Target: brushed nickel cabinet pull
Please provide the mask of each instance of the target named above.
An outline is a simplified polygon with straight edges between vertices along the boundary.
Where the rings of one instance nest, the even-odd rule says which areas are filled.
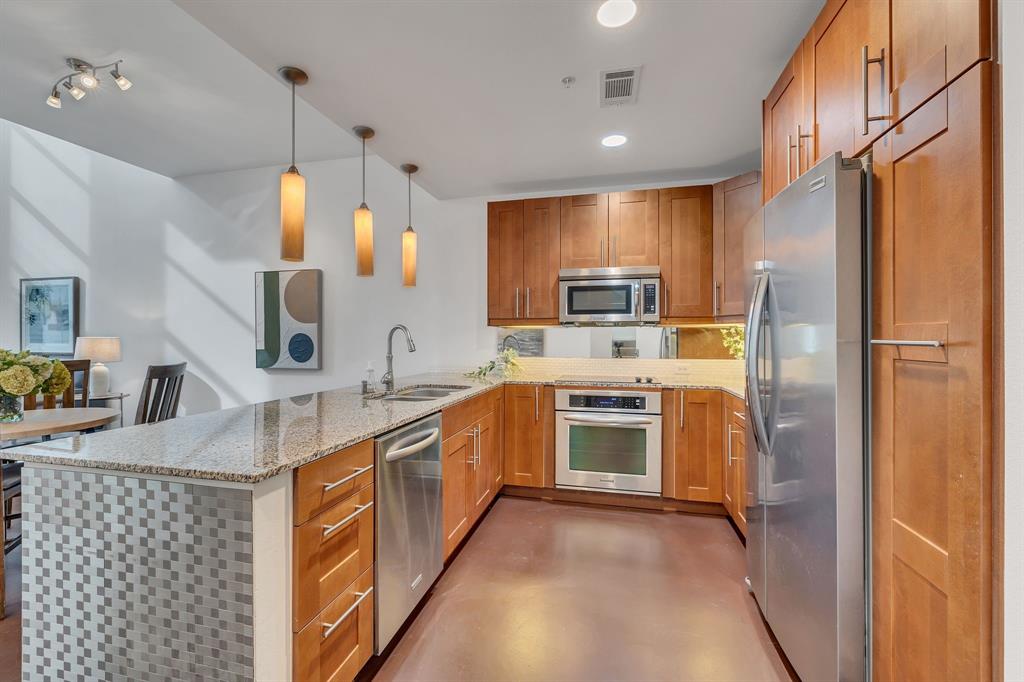
[[[863,98],[862,135],[869,135],[869,122],[883,120],[885,120],[886,116],[870,116],[869,111],[868,92],[869,94],[868,77],[868,68],[869,64],[884,64],[885,52],[884,48],[881,49],[879,58],[868,58],[869,45],[863,45],[861,53],[861,70]],[[884,78],[884,67],[882,71]]]
[[[798,145],[794,145],[792,139],[792,135],[787,135],[787,158],[786,165],[787,179],[786,184],[789,184],[793,181],[791,169],[792,165],[792,150]]]
[[[375,465],[371,464],[365,467],[354,469],[353,473],[337,481],[330,483],[324,483],[324,492],[328,492],[354,479],[363,473],[364,473],[373,469]]]
[[[514,316],[517,320],[520,317],[519,312],[519,289],[517,286],[515,289],[515,312]]]
[[[717,317],[719,314],[719,307],[720,283],[717,281],[715,281],[713,291],[713,316]]]
[[[539,422],[539,385],[535,385],[535,422]]]
[[[728,465],[731,466],[733,461],[733,441],[732,437],[734,432],[731,423],[728,427],[728,433],[727,437],[728,443],[727,451],[728,453],[727,458]]]
[[[344,518],[340,521],[332,525],[323,525],[323,538],[327,537],[350,522],[363,512],[372,507],[374,503],[371,501],[364,505],[356,505],[355,511]]]
[[[373,592],[373,587],[371,586],[366,591],[353,593],[357,596],[356,600],[334,623],[321,623],[325,629],[321,639],[327,639],[359,606],[365,598]]]
[[[940,340],[905,340],[883,339],[870,339],[871,345],[905,346],[920,347],[927,347],[940,348],[946,344]]]
[[[797,129],[797,146],[796,150],[797,156],[797,177],[801,176],[801,152],[802,140],[806,138],[812,138],[814,134],[808,133],[802,133],[802,124],[798,124]]]
[[[679,411],[680,431],[685,430],[685,391],[680,389],[679,393],[679,397],[680,407]]]
[[[525,304],[526,318],[530,318],[531,314],[530,310],[531,306],[531,288],[527,286],[525,296]]]

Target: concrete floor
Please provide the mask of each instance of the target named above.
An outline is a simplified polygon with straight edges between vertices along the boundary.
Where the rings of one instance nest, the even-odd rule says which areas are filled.
[[[14,682],[21,679],[21,583],[21,548],[19,547],[5,557],[6,599],[6,618],[0,621],[0,682]],[[15,520],[9,533],[16,535],[20,533],[20,522]]]
[[[503,497],[499,499],[435,588],[427,602],[376,676],[375,681],[526,681],[669,680],[744,681],[790,679],[745,587],[745,550],[726,519],[596,508]]]

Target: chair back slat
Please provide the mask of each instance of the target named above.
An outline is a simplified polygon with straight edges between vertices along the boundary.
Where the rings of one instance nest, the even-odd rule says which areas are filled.
[[[159,422],[176,417],[187,362],[174,365],[150,366],[147,372],[135,419],[136,424]]]
[[[88,397],[91,360],[87,359],[80,360],[61,360],[71,375],[71,382],[61,397],[61,408],[88,407]],[[48,409],[55,409],[57,405],[57,397],[52,395],[43,395],[41,405],[37,395],[25,395],[23,401],[23,410]],[[77,405],[75,399],[76,389],[76,377],[80,373],[81,399]]]

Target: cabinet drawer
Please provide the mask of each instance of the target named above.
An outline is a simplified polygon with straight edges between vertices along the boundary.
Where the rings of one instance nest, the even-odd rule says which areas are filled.
[[[373,563],[374,549],[374,490],[371,484],[299,527],[294,531],[293,631],[297,631],[307,624],[313,616],[324,608]]]
[[[442,410],[442,440],[446,440],[478,422],[489,413],[495,410],[497,401],[501,396],[502,387],[499,386],[480,395]]]
[[[374,443],[373,439],[369,439],[298,468],[295,475],[294,490],[294,525],[300,525],[327,508],[373,482]]]
[[[373,591],[373,571],[372,566],[366,570],[339,596],[333,601],[311,622],[293,637],[294,679],[298,682],[345,682],[353,679],[373,653],[374,596]]]

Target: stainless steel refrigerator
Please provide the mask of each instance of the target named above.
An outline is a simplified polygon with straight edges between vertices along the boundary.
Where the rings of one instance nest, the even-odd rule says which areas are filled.
[[[866,327],[866,253],[869,164],[835,155],[819,162],[772,199],[747,227],[746,240],[751,267],[746,357],[748,412],[747,552],[750,587],[767,622],[801,680],[864,680],[867,672],[865,582],[866,389],[864,331]]]

